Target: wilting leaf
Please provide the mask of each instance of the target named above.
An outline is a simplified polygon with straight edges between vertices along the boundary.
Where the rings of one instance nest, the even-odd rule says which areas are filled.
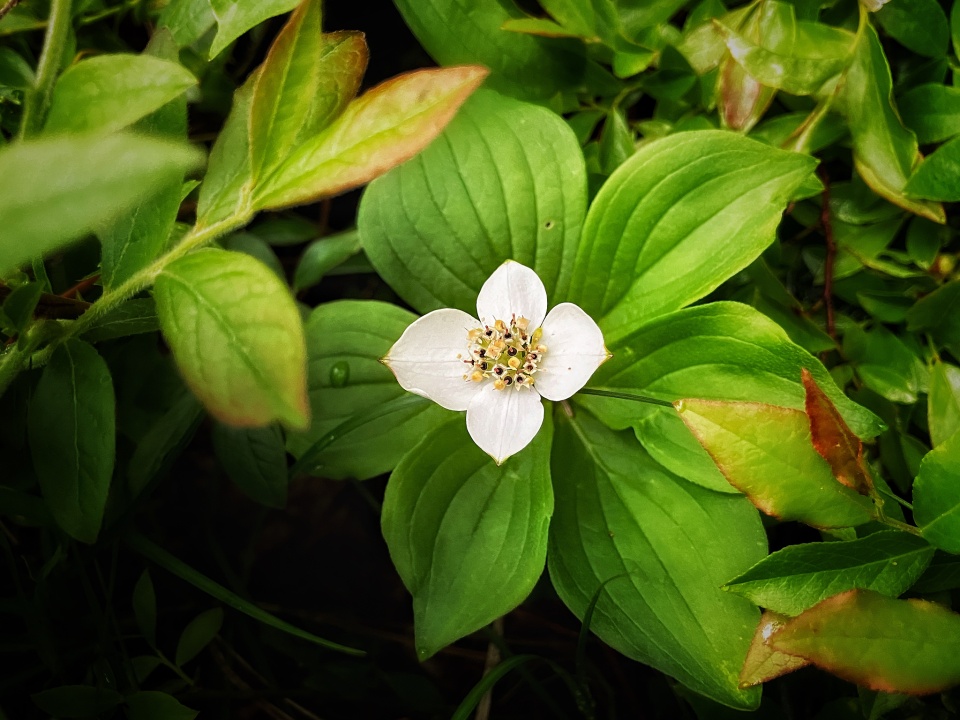
[[[769,637],[789,621],[790,617],[766,610],[762,615],[753,638],[740,674],[740,688],[747,688],[773,679],[794,671],[810,664],[806,659],[787,654],[776,650],[767,644]]]

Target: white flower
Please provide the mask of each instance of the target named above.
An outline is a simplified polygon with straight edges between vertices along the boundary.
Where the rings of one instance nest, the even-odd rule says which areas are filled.
[[[382,361],[392,370],[401,386],[450,410],[465,411],[468,431],[475,442],[499,464],[528,445],[541,427],[544,414],[541,398],[556,401],[567,399],[583,387],[600,364],[610,357],[597,324],[578,306],[569,302],[558,305],[547,314],[547,295],[543,284],[534,271],[514,261],[504,262],[484,284],[477,299],[478,320],[458,309],[438,309],[418,319],[407,328]]]

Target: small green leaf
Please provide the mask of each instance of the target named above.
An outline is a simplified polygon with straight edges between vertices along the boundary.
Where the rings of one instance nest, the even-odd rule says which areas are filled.
[[[816,166],[811,157],[775,149],[756,141],[723,131],[695,131],[676,134],[645,145],[609,178],[589,209],[573,273],[570,298],[599,321],[609,342],[618,340],[643,323],[701,298],[734,273],[749,265],[771,241],[789,198]]]
[[[294,273],[293,287],[295,292],[317,285],[326,274],[359,252],[360,248],[359,233],[354,230],[319,239],[311,243],[304,251]]]
[[[914,484],[914,518],[927,541],[948,552],[960,554],[960,433],[954,433],[925,456]]]
[[[166,693],[158,691],[140,691],[128,696],[124,700],[126,707],[128,720],[192,720],[197,716],[197,712],[183,705],[174,697]]]
[[[155,304],[152,298],[133,298],[121,304],[97,318],[83,334],[84,339],[93,343],[133,335],[153,332],[159,330],[159,322],[157,317]]]
[[[325,130],[299,144],[282,164],[256,188],[254,205],[263,210],[302,204],[340,193],[366,183],[417,154],[433,140],[453,117],[461,105],[483,81],[488,71],[479,65],[421,70],[401,75],[377,86],[349,104],[340,116]]]
[[[960,429],[960,368],[937,360],[932,367],[927,409],[928,424],[932,443],[934,448],[946,441]]]
[[[217,31],[210,48],[207,58],[211,60],[217,56],[231,43],[246,32],[272,17],[288,12],[298,5],[298,0],[207,0],[217,24]]]
[[[474,94],[442,134],[422,154],[373,182],[364,194],[358,214],[358,228],[365,251],[377,271],[410,305],[422,312],[449,306],[473,313],[481,285],[508,258],[532,267],[543,281],[552,304],[564,299],[586,208],[586,169],[574,134],[561,118],[548,110],[483,89]]]
[[[918,393],[927,390],[927,368],[902,339],[879,324],[869,331],[864,331],[858,326],[852,325],[846,329],[843,343],[844,353],[865,385],[889,400],[900,403],[913,403],[917,401]]]
[[[938,343],[951,349],[955,356],[960,356],[960,304],[960,281],[955,280],[947,282],[931,293],[921,298],[907,313],[908,331],[928,331]]]
[[[0,149],[0,216],[4,220],[0,232],[0,276],[32,259],[50,252],[117,218],[122,213],[198,164],[202,156],[197,150],[184,144],[126,134],[118,134],[102,137],[64,137],[16,143]]]
[[[391,477],[383,502],[382,528],[394,565],[413,597],[417,653],[421,660],[515,608],[528,596],[544,570],[547,547],[547,529],[553,510],[553,493],[550,482],[549,451],[552,434],[549,419],[529,448],[499,466],[472,442],[460,417],[431,432],[402,460]]]
[[[150,481],[167,471],[192,438],[204,416],[202,408],[196,398],[181,386],[180,392],[174,398],[169,407],[156,419],[139,440],[129,462],[127,473],[129,490],[133,496],[139,495],[148,485]]]
[[[885,31],[902,45],[920,55],[936,58],[947,54],[949,42],[949,27],[947,17],[937,0],[897,0],[887,3],[873,15]]]
[[[184,629],[178,641],[175,657],[176,666],[181,666],[193,659],[211,642],[220,630],[223,620],[223,608],[213,608],[198,614]]]
[[[932,200],[951,201],[960,200],[960,138],[954,138],[929,155],[916,169],[906,184],[905,192],[913,196]]]
[[[917,599],[897,600],[866,590],[851,590],[828,599],[797,617],[771,636],[769,642],[775,649],[805,658],[820,667],[848,680],[878,691],[921,695],[940,691],[960,682],[960,656],[957,639],[960,635],[960,616],[937,603]]]
[[[918,142],[922,145],[941,142],[960,134],[960,88],[947,86],[937,83],[932,83],[913,87],[898,98],[898,106],[902,118],[907,127],[916,133]]]
[[[132,598],[132,604],[135,618],[140,632],[150,645],[155,645],[156,639],[156,621],[157,607],[154,587],[148,570],[144,569],[134,588]]]
[[[77,339],[69,339],[58,347],[45,368],[30,402],[28,423],[31,452],[45,501],[58,525],[71,536],[90,544],[96,540],[103,519],[114,463],[115,435],[114,394],[110,372],[106,364],[93,347]]]
[[[309,422],[306,387],[306,351],[300,315],[286,286],[263,264],[246,255],[217,249],[203,249],[169,264],[157,278],[154,291],[161,327],[187,383],[212,414],[228,424],[246,427],[263,426],[276,419],[294,428],[304,428]]]
[[[40,709],[54,717],[61,718],[81,718],[94,717],[107,712],[121,703],[124,699],[115,690],[82,685],[67,685],[42,691],[31,695],[31,699]]]
[[[245,493],[258,502],[269,507],[284,508],[287,496],[287,462],[283,436],[279,428],[275,425],[259,428],[233,428],[216,422],[213,428],[213,444],[218,459],[233,482]]]
[[[865,523],[873,518],[873,506],[868,500],[835,480],[829,466],[812,446],[809,422],[804,411],[758,403],[699,400],[682,400],[675,403],[682,419],[712,457],[729,482],[746,494],[761,511],[784,520],[798,520],[819,528],[847,527]]]
[[[934,549],[921,538],[899,531],[876,532],[858,540],[839,542],[821,542],[789,546],[770,555],[741,575],[727,583],[724,588],[748,598],[760,606],[790,616],[795,616],[819,602],[840,592],[857,588],[872,590],[891,597],[897,597],[911,587],[930,562]]]
[[[96,132],[107,133],[122,129],[162,107],[183,93],[197,82],[193,75],[176,62],[147,55],[118,54],[99,55],[86,59],[72,66],[60,76],[55,87],[44,130],[46,134]]]
[[[30,282],[14,289],[3,303],[2,309],[4,315],[12,324],[12,329],[17,332],[21,332],[30,321],[42,294],[43,287],[41,282]]]
[[[744,498],[715,493],[684,481],[657,465],[629,433],[614,433],[584,411],[579,409],[572,420],[558,412],[551,467],[556,496],[556,513],[550,525],[549,575],[561,599],[581,619],[598,587],[604,586],[592,617],[591,630],[606,643],[631,658],[671,675],[693,690],[723,704],[743,710],[756,708],[760,698],[759,689],[739,690],[738,677],[760,612],[749,602],[719,588],[730,577],[743,571],[765,556],[766,540],[757,513]]]
[[[158,23],[159,27],[170,32],[177,44],[181,47],[185,47],[195,44],[217,23],[209,0],[171,0],[164,8],[160,15]]]

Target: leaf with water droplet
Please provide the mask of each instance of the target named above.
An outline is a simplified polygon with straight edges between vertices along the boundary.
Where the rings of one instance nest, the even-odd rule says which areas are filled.
[[[350,374],[350,366],[347,361],[342,360],[335,363],[330,369],[330,385],[335,388],[342,388],[348,383]]]

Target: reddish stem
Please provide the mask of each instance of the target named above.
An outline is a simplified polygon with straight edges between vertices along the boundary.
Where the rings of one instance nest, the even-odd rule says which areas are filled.
[[[830,190],[829,177],[825,169],[821,167],[818,172],[824,187],[821,198],[822,208],[821,206],[820,222],[826,241],[827,249],[824,267],[824,283],[823,298],[826,309],[826,321],[827,331],[831,338],[836,339],[834,312],[832,296],[834,267],[837,249],[830,217]]]
[[[100,278],[99,273],[81,281],[61,294],[60,297],[65,298],[74,298],[77,294],[86,290],[93,286]]]

